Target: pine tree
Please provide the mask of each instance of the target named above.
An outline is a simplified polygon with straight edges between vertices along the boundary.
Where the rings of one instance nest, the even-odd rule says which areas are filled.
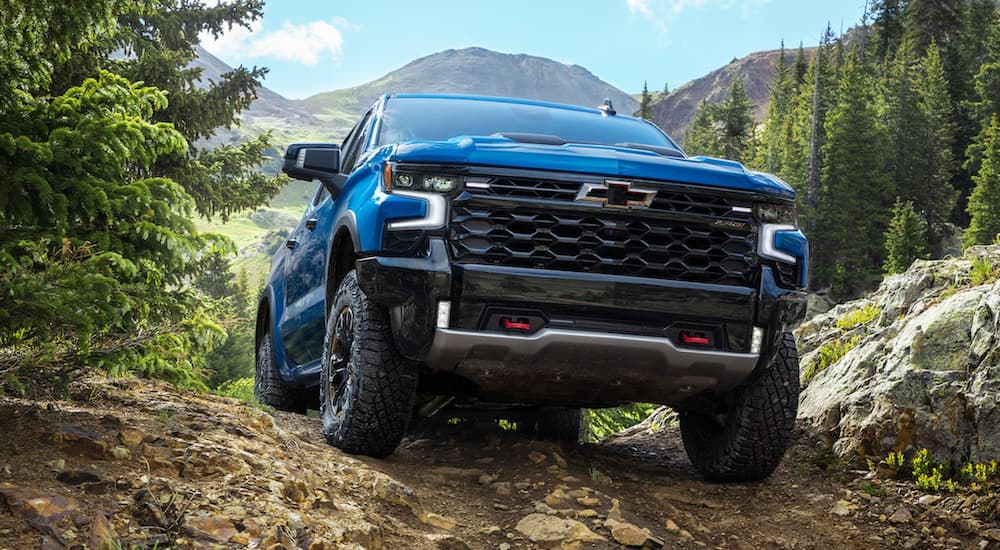
[[[978,100],[974,106],[974,112],[981,125],[981,130],[970,146],[968,152],[968,160],[966,166],[972,172],[978,171],[981,160],[985,153],[984,148],[988,137],[989,123],[994,116],[1000,115],[1000,10],[996,10],[985,46],[985,58],[974,79]]]
[[[664,97],[669,95],[670,94],[670,90],[669,83],[665,82],[663,87],[662,94]]]
[[[831,285],[836,294],[850,294],[870,283],[870,278],[878,274],[882,261],[884,234],[888,225],[888,214],[894,192],[886,167],[889,137],[879,117],[874,81],[870,69],[853,51],[847,56],[839,78],[835,103],[825,120],[826,140],[822,149],[823,158],[822,187],[816,213],[816,230],[810,235],[814,240],[816,280],[821,286]]]
[[[987,129],[983,146],[983,156],[979,173],[973,178],[976,185],[969,199],[968,212],[971,217],[970,225],[963,236],[963,245],[967,247],[979,244],[988,244],[994,242],[1000,232],[1000,117],[994,114]]]
[[[638,112],[638,117],[647,120],[652,120],[652,116],[651,97],[648,90],[647,82],[644,81],[644,85],[642,91],[639,111]]]
[[[722,154],[714,110],[715,106],[703,101],[696,112],[692,125],[685,137],[684,147],[688,154],[718,157]]]
[[[883,62],[893,53],[898,51],[902,42],[904,34],[904,11],[907,3],[903,0],[876,0],[872,3],[871,10],[874,15],[873,28],[874,36],[872,54],[877,62]]]
[[[918,56],[922,56],[929,45],[934,42],[940,45],[947,44],[960,30],[962,19],[962,13],[965,2],[961,0],[908,0],[904,10],[905,24],[904,39]]]
[[[749,160],[751,156],[751,148],[754,136],[754,124],[752,116],[753,103],[747,97],[742,77],[735,77],[730,87],[728,99],[719,105],[715,112],[716,119],[721,128],[720,141],[721,154],[723,158],[743,162]]]
[[[948,221],[955,206],[958,194],[951,183],[956,167],[953,151],[957,131],[948,83],[945,77],[945,70],[937,44],[932,41],[920,66],[920,79],[917,85],[917,109],[922,119],[921,148],[913,154],[922,156],[924,177],[913,182],[908,194],[918,211],[922,213],[929,231],[928,238],[940,238],[944,224]]]
[[[919,214],[915,211],[911,202],[905,202],[897,198],[892,214],[888,230],[885,235],[885,247],[886,259],[884,268],[887,273],[892,274],[903,272],[917,259],[923,259],[927,257],[926,224]]]
[[[760,154],[756,164],[764,170],[776,174],[782,171],[783,154],[788,145],[792,104],[795,83],[793,79],[792,70],[786,63],[785,49],[783,40],[782,42],[773,83],[771,86],[767,117],[765,121],[759,149]]]
[[[804,81],[806,73],[808,69],[808,63],[803,45],[800,41],[793,66],[794,65],[793,76],[797,86],[802,84]]]

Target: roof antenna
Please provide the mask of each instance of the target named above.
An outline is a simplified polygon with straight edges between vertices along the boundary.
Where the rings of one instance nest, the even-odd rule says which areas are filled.
[[[605,98],[602,105],[597,108],[606,115],[611,116],[616,115],[616,111],[613,106],[610,98]]]

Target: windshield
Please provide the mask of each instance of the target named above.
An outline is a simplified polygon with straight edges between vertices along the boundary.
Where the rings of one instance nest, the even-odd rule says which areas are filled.
[[[653,126],[636,119],[614,116],[603,116],[590,112],[533,105],[483,100],[453,98],[399,97],[388,101],[383,115],[378,143],[382,145],[417,140],[442,141],[458,136],[487,136],[499,133],[510,134],[537,134],[557,137],[566,142],[613,145],[620,144],[641,144],[659,147],[677,147],[667,136]]]

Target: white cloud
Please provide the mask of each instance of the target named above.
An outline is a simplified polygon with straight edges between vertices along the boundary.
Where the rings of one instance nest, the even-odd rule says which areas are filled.
[[[264,57],[273,57],[306,65],[315,65],[324,59],[337,59],[342,52],[343,36],[341,29],[360,30],[360,26],[351,24],[346,18],[336,17],[329,20],[320,20],[297,24],[286,21],[278,29],[270,30],[259,20],[252,23],[250,28],[236,27],[232,28],[217,38],[207,35],[202,36],[202,45],[212,53],[224,58],[245,59]]]
[[[668,24],[674,16],[691,9],[700,9],[707,6],[716,6],[723,10],[728,10],[739,7],[743,17],[748,17],[752,12],[754,6],[767,3],[771,0],[625,0],[626,6],[631,13],[639,15],[653,22],[664,35],[668,29]]]

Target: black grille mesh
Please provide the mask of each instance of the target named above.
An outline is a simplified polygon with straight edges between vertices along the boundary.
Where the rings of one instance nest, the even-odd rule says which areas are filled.
[[[453,206],[449,234],[452,253],[456,262],[637,276],[695,282],[747,286],[755,258],[756,242],[755,233],[651,218],[638,218],[602,210],[592,215],[581,212],[569,213],[554,209],[516,207],[478,206],[471,203]]]

